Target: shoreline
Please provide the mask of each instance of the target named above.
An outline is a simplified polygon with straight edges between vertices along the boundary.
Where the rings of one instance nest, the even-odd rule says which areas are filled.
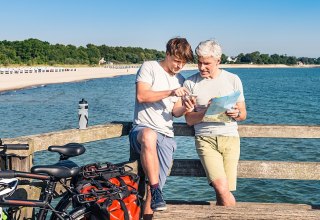
[[[134,74],[138,71],[138,67],[120,68],[115,68],[93,67],[82,67],[78,68],[71,68],[76,71],[56,72],[39,72],[16,74],[0,74],[0,92],[5,92],[15,90],[25,89],[27,88],[46,85],[51,84],[65,83],[70,82],[75,82],[92,79],[105,78],[114,77],[124,75]]]
[[[136,74],[140,66],[140,65],[121,65],[114,67],[85,67],[71,68],[72,71],[60,72],[42,72],[22,73],[0,74],[0,92],[5,92],[14,90],[18,90],[28,88],[36,86],[41,86],[51,84],[64,83],[71,82],[75,82],[92,79],[105,78],[120,76],[125,75]],[[220,64],[220,68],[320,68],[320,65],[289,66],[281,64],[273,65],[275,64],[269,65],[241,64]],[[187,64],[182,70],[197,70],[197,64]],[[58,69],[61,67],[45,67],[50,69]],[[26,67],[23,69],[32,68],[37,69],[37,67]],[[21,69],[19,68],[6,68],[9,69]]]

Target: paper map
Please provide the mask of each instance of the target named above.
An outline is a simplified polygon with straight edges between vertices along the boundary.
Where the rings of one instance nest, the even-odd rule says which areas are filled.
[[[232,108],[236,103],[240,95],[240,91],[236,91],[226,96],[213,98],[209,107],[207,110],[206,114],[203,121],[210,122],[226,122],[231,121],[231,118],[226,115],[225,111],[232,109]]]

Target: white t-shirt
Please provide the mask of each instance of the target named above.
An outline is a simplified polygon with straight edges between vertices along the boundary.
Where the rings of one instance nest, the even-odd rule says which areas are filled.
[[[151,103],[138,103],[136,99],[135,104],[134,120],[133,125],[140,125],[148,127],[153,129],[160,133],[161,133],[170,137],[174,137],[173,128],[173,117],[172,112],[175,102],[177,102],[179,98],[174,96],[170,96],[160,101]],[[144,82],[150,84],[153,91],[172,90],[181,87],[184,81],[184,77],[181,74],[171,75],[164,70],[157,61],[148,61],[143,63],[141,67],[138,71],[136,78],[136,82]]]
[[[219,97],[228,95],[236,91],[240,91],[240,95],[237,101],[238,102],[244,101],[243,88],[240,78],[236,75],[227,71],[223,70],[216,78],[212,79],[201,78],[200,72],[191,76],[184,82],[184,86],[193,94],[197,95],[196,102],[196,111],[207,106],[209,100],[215,97]],[[236,121],[231,119],[223,113],[220,115],[216,115],[216,122],[202,122],[198,124],[194,125],[195,133],[196,136],[200,135],[205,136],[239,136],[237,128],[238,128]]]

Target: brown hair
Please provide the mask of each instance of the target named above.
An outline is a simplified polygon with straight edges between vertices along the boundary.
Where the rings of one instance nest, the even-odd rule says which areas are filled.
[[[186,39],[185,38],[181,38],[177,37],[169,40],[166,46],[166,53],[170,55],[172,55],[187,62],[193,62],[194,58],[192,49],[190,45]]]

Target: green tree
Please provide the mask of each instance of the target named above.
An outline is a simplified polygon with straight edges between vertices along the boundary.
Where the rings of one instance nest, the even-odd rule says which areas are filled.
[[[227,56],[224,54],[222,54],[220,63],[223,64],[227,62]]]
[[[270,64],[280,64],[281,62],[280,56],[277,54],[272,54],[270,57]]]
[[[286,61],[286,64],[291,65],[296,65],[297,64],[297,60],[296,57],[292,56],[289,56]]]
[[[260,59],[262,63],[263,64],[270,64],[270,58],[268,54],[262,54],[260,55]]]
[[[98,64],[98,63],[101,58],[100,49],[99,51],[98,47],[92,44],[87,44],[87,52],[89,60],[89,63],[92,64]]]

